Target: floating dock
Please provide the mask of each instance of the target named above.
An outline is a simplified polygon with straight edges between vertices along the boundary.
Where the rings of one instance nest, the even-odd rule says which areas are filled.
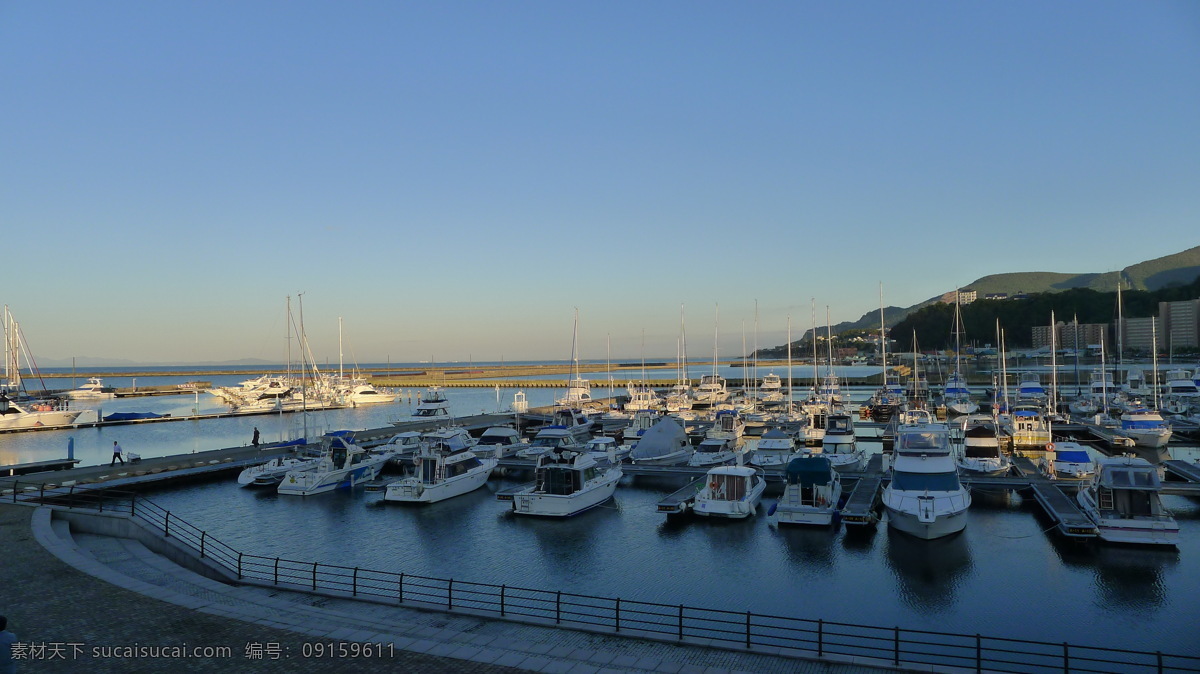
[[[883,481],[882,455],[875,455],[870,458],[866,471],[858,480],[841,510],[841,520],[849,526],[870,526],[875,524],[878,520],[880,493]]]
[[[1094,522],[1080,511],[1073,499],[1069,498],[1057,485],[1043,475],[1028,457],[1013,455],[1013,463],[1029,483],[1029,488],[1038,502],[1054,521],[1059,532],[1065,536],[1073,538],[1094,538],[1099,534]]]
[[[704,486],[707,474],[691,482],[682,488],[664,498],[657,503],[657,511],[669,514],[681,514],[691,510],[697,494]]]

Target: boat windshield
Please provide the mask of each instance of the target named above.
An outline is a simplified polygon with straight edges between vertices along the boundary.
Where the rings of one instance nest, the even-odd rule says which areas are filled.
[[[956,472],[933,473],[914,473],[898,471],[893,474],[891,486],[893,490],[921,492],[928,491],[957,491],[961,488]]]
[[[1132,489],[1157,490],[1160,486],[1158,475],[1152,467],[1105,467],[1102,483],[1104,486],[1116,489]]]
[[[902,452],[923,453],[931,450],[944,452],[949,451],[949,443],[948,434],[936,431],[913,431],[903,433],[897,438],[898,450]]]

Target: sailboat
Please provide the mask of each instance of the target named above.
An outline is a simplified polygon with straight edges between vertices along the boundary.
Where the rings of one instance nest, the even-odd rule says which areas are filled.
[[[962,325],[959,292],[956,291],[955,313],[954,318],[955,355],[955,368],[949,375],[944,385],[943,395],[947,411],[955,415],[969,415],[978,411],[979,406],[971,400],[965,377],[962,372],[961,359],[961,345]]]
[[[717,374],[718,362],[718,343],[719,321],[715,320],[714,325],[714,340],[712,374],[703,375],[693,397],[693,406],[708,407],[714,407],[728,400],[730,396],[725,379]],[[719,307],[717,313],[719,317]]]
[[[63,427],[78,423],[79,417],[83,414],[83,410],[70,410],[64,402],[57,400],[16,400],[17,392],[23,390],[21,374],[21,357],[23,340],[18,323],[13,318],[6,305],[4,309],[6,390],[0,392],[0,430]]]
[[[582,378],[579,366],[578,349],[578,323],[579,313],[577,307],[574,313],[572,348],[572,365],[570,377],[567,384],[567,390],[564,396],[555,400],[555,404],[570,407],[582,408],[586,404],[592,402],[590,382]]]

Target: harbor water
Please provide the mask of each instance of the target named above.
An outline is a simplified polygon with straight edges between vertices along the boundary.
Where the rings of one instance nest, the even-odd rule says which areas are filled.
[[[428,506],[412,507],[382,502],[380,494],[355,489],[299,499],[240,487],[232,477],[159,489],[146,495],[176,515],[245,553],[382,570],[639,600],[883,626],[1200,655],[1200,501],[1174,495],[1162,499],[1181,525],[1178,550],[1116,547],[1062,540],[1031,497],[975,492],[966,530],[961,535],[926,542],[893,532],[882,521],[872,532],[770,527],[764,512],[776,496],[769,490],[758,515],[747,521],[714,521],[693,517],[669,519],[656,511],[656,501],[684,484],[683,479],[624,478],[612,503],[563,521],[516,517],[494,492],[519,483],[519,476],[495,478],[475,493]],[[108,462],[112,440],[146,457],[246,445],[256,425],[266,441],[282,437],[309,423],[310,433],[341,428],[374,428],[411,415],[415,402],[313,413],[232,418],[0,435],[0,464],[64,457],[69,437],[84,465]],[[448,389],[453,411],[466,416],[509,406],[513,390],[478,389]],[[147,411],[185,415],[196,405],[196,395],[92,402],[109,411]],[[559,391],[535,388],[527,392],[532,406],[548,404]],[[201,411],[222,409],[211,395],[200,394]],[[1196,458],[1196,448],[1173,448],[1179,458]],[[867,451],[879,451],[879,441],[865,440]]]

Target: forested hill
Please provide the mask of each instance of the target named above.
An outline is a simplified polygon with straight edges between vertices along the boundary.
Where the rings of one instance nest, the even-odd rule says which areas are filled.
[[[1031,346],[1032,328],[1036,325],[1049,325],[1052,310],[1056,321],[1070,322],[1076,319],[1081,323],[1113,323],[1117,317],[1116,292],[1101,292],[1088,288],[1075,288],[1066,291],[1037,293],[1024,299],[978,300],[961,307],[965,341],[977,343],[996,343],[996,325],[998,320],[1006,335],[1006,345],[1019,348]],[[935,303],[917,310],[892,327],[889,335],[896,340],[900,350],[911,350],[914,330],[919,348],[923,350],[952,348],[954,305],[949,303]],[[1122,311],[1126,318],[1157,316],[1159,302],[1200,299],[1200,277],[1194,274],[1191,283],[1154,290],[1122,290]]]

